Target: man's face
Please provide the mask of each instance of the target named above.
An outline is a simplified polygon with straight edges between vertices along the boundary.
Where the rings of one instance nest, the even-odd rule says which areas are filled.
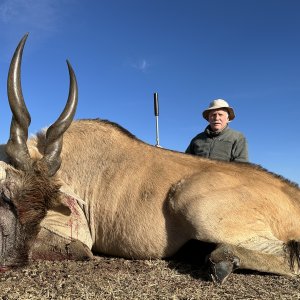
[[[225,128],[229,121],[228,114],[229,113],[225,110],[227,109],[215,109],[217,110],[212,110],[209,114],[209,123],[212,131],[219,131]]]

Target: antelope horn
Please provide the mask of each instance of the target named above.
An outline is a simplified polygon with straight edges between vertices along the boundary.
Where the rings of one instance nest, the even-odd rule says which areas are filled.
[[[75,74],[68,60],[67,63],[69,72],[70,82],[69,94],[67,102],[63,111],[59,117],[48,129],[46,133],[46,139],[45,143],[44,156],[42,159],[48,166],[48,175],[52,176],[56,173],[59,168],[61,164],[61,160],[60,156],[62,148],[63,136],[64,132],[68,129],[74,117],[76,110],[78,99],[78,90],[76,78]]]
[[[28,170],[32,163],[27,146],[28,130],[31,120],[30,115],[26,107],[23,97],[20,77],[22,56],[23,50],[28,34],[26,34],[22,39],[16,49],[11,62],[8,75],[7,88],[9,103],[13,115],[12,118],[10,132],[10,136],[6,146],[5,150],[12,163],[17,169]]]

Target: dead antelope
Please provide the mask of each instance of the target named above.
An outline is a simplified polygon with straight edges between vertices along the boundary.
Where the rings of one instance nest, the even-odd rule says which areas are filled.
[[[26,36],[19,45],[12,61],[8,79],[8,96],[13,115],[10,138],[6,146],[7,157],[3,154],[1,190],[0,208],[2,212],[0,219],[2,252],[1,257],[2,269],[26,262],[30,251],[33,258],[56,259],[68,258],[85,259],[92,256],[92,252],[137,259],[164,258],[174,255],[186,242],[193,239],[216,244],[215,248],[208,257],[209,273],[215,282],[222,283],[234,269],[241,268],[292,276],[298,274],[300,261],[300,191],[298,186],[257,166],[244,163],[230,163],[206,159],[151,146],[139,140],[127,131],[116,124],[100,120],[82,120],[71,122],[77,102],[77,87],[74,74],[70,65],[70,95],[64,112],[48,130],[27,141],[27,134],[30,118],[23,100],[20,82],[20,65]]]

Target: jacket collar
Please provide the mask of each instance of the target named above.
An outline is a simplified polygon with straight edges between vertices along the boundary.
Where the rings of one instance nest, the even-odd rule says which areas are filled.
[[[221,130],[219,131],[212,131],[210,127],[210,125],[208,125],[205,129],[205,131],[206,135],[210,137],[214,137],[219,136],[225,133],[229,128],[229,126],[228,125]]]

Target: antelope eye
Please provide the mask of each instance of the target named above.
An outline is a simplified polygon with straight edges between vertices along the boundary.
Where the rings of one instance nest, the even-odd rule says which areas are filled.
[[[10,205],[13,205],[13,203],[11,199],[5,195],[5,194],[2,190],[1,195],[1,197],[4,202]]]

